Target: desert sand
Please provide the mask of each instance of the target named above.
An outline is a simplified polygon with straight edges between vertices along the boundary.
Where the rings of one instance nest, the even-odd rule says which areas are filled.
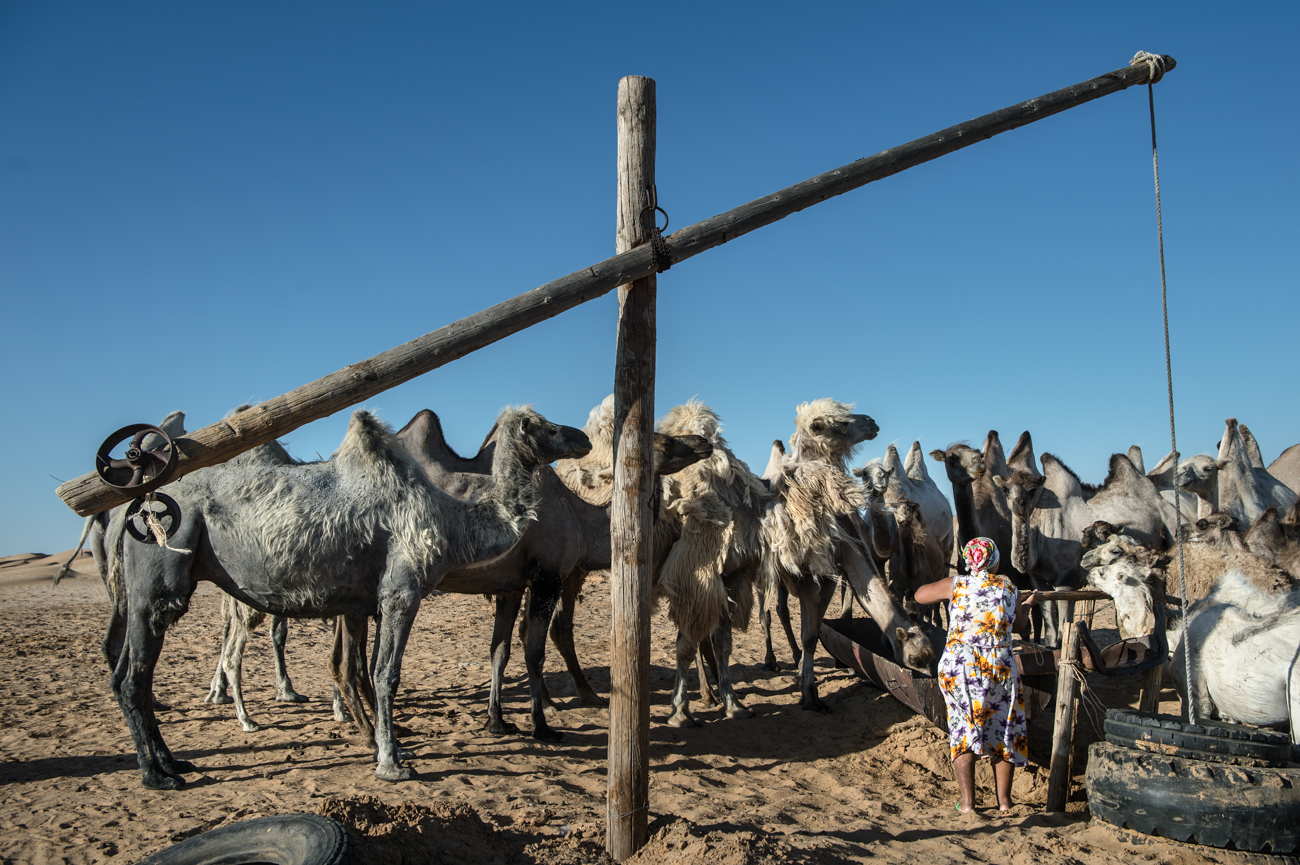
[[[163,734],[175,754],[202,767],[179,792],[143,790],[130,738],[109,686],[100,646],[109,601],[88,554],[79,558],[74,575],[55,588],[50,578],[65,555],[22,555],[0,558],[0,859],[5,863],[129,863],[204,830],[259,816],[302,811],[329,814],[350,827],[365,862],[583,863],[604,861],[606,710],[565,707],[551,721],[568,739],[554,746],[528,739],[527,688],[517,643],[504,699],[507,712],[526,734],[500,738],[485,733],[491,605],[481,596],[438,595],[425,600],[407,652],[396,715],[404,746],[414,748],[417,779],[395,785],[375,779],[369,753],[332,715],[326,658],[332,634],[322,621],[291,622],[287,663],[296,688],[310,703],[275,703],[269,640],[264,629],[250,642],[243,675],[249,711],[265,729],[245,734],[229,705],[204,704],[218,650],[220,592],[201,584],[184,619],[170,629],[155,682]],[[833,711],[827,716],[801,711],[787,647],[777,647],[786,669],[762,670],[762,636],[757,627],[737,637],[734,669],[739,695],[758,716],[734,721],[694,704],[701,728],[676,730],[664,725],[672,679],[672,630],[662,610],[653,618],[650,842],[631,861],[637,863],[885,862],[1114,863],[1241,862],[1241,855],[1139,836],[1089,819],[1082,782],[1086,745],[1098,738],[1096,706],[1080,715],[1073,794],[1066,814],[1043,814],[1051,712],[1032,723],[1030,769],[1017,773],[1015,810],[998,818],[986,767],[981,773],[981,807],[995,818],[979,825],[958,821],[944,733],[819,653],[817,665],[822,695]],[[577,622],[577,648],[596,690],[608,695],[609,582],[598,576],[589,580]],[[1090,681],[1090,694],[1107,706],[1136,705],[1139,677]],[[547,685],[562,707],[573,700],[572,685],[553,649],[548,664]],[[1177,712],[1176,696],[1167,689],[1161,711]]]

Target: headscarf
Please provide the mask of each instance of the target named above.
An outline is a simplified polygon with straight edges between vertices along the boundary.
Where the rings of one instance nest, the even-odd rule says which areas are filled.
[[[1000,557],[996,546],[993,541],[985,537],[977,537],[968,542],[962,550],[962,555],[971,575],[985,576],[990,572],[996,572]]]

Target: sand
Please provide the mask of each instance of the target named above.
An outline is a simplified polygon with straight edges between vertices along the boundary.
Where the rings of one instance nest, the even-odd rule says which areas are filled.
[[[408,646],[396,714],[404,746],[415,749],[416,780],[393,784],[375,779],[367,750],[332,716],[326,659],[332,634],[321,621],[291,622],[287,661],[296,689],[312,699],[302,704],[275,703],[269,641],[264,629],[251,641],[244,668],[248,710],[265,729],[245,734],[230,706],[202,703],[216,662],[220,592],[201,584],[187,615],[169,631],[155,682],[163,734],[174,754],[202,767],[181,792],[145,791],[121,712],[109,691],[100,647],[108,600],[89,555],[79,558],[74,575],[55,588],[49,579],[66,555],[0,558],[0,841],[0,860],[6,863],[128,863],[205,830],[258,816],[301,811],[328,814],[350,827],[365,862],[581,863],[607,861],[604,851],[607,710],[569,707],[574,691],[553,649],[547,685],[563,708],[551,721],[568,739],[552,746],[521,735],[499,738],[485,733],[491,605],[480,596],[441,595],[425,600]],[[817,669],[829,716],[801,711],[786,648],[784,671],[763,671],[761,632],[737,635],[734,671],[739,695],[758,716],[735,722],[696,705],[701,728],[676,730],[664,725],[672,679],[672,630],[662,610],[653,621],[650,842],[631,861],[638,863],[893,862],[1093,863],[1243,861],[1235,854],[1137,836],[1089,819],[1081,781],[1086,745],[1099,737],[1086,712],[1080,718],[1075,784],[1067,814],[1042,814],[1051,713],[1032,723],[1030,770],[1017,773],[1017,808],[998,819],[987,772],[982,774],[982,807],[996,819],[979,825],[959,822],[943,734],[900,704],[819,655]],[[608,695],[609,584],[598,576],[589,582],[577,621],[577,650],[597,691]],[[529,727],[521,648],[516,645],[504,698],[507,714],[526,731]],[[1089,683],[1106,705],[1136,705],[1138,676]]]

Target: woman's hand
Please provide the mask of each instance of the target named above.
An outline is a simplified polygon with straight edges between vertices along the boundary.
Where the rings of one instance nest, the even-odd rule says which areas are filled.
[[[1023,606],[1033,606],[1039,604],[1041,600],[1039,590],[1035,589],[1028,593],[1019,603]]]

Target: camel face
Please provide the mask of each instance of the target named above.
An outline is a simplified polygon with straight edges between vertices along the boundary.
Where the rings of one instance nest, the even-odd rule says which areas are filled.
[[[1157,567],[1168,563],[1168,558],[1155,554],[1122,535],[1115,535],[1103,545],[1086,553],[1080,564],[1089,571],[1088,582],[1110,595],[1114,600],[1120,636],[1124,638],[1138,637],[1152,632],[1156,626],[1152,586],[1155,579],[1163,580],[1163,576],[1158,574]]]
[[[877,501],[883,498],[887,489],[891,472],[880,463],[873,462],[853,470],[853,474],[861,479],[869,500]]]
[[[983,455],[978,451],[964,444],[953,444],[945,451],[936,450],[931,452],[931,458],[943,463],[949,481],[955,485],[969,485],[980,479],[985,475],[987,468]]]
[[[1029,536],[1030,519],[1036,504],[1039,492],[1043,487],[1045,478],[1026,471],[1012,471],[1010,478],[994,477],[994,483],[1003,490],[1011,513],[1012,531],[1011,563],[1016,570],[1026,574],[1031,572]]]
[[[592,444],[586,433],[579,429],[556,424],[547,420],[539,414],[529,411],[522,413],[518,421],[521,433],[532,440],[543,465],[561,459],[578,459],[591,452]]]
[[[1178,466],[1175,472],[1175,482],[1178,487],[1203,496],[1209,495],[1215,488],[1219,466],[1214,458],[1204,455],[1198,455],[1187,460]]]
[[[712,455],[714,446],[703,436],[697,435],[672,436],[659,433],[654,434],[654,472],[658,475],[669,475],[674,474]]]
[[[799,405],[796,412],[795,431],[791,439],[792,448],[796,456],[802,459],[820,459],[842,463],[849,458],[859,444],[875,438],[880,429],[873,419],[866,415],[852,413],[852,405],[825,398]]]
[[[899,627],[895,629],[896,650],[901,649],[902,659],[905,665],[920,672],[932,672],[936,658],[933,647],[918,625],[913,624],[905,628]]]

